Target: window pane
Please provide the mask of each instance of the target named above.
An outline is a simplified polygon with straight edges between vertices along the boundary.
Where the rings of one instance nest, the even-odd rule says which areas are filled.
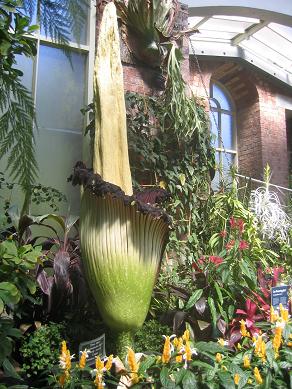
[[[232,183],[232,179],[230,171],[231,167],[234,166],[234,159],[236,157],[232,154],[226,153],[222,153],[222,174],[224,179],[224,183],[226,184],[230,184]]]
[[[220,87],[216,84],[212,84],[213,91],[212,96],[214,98],[219,102],[222,109],[229,110],[231,111],[232,109],[231,104],[227,96]]]
[[[66,37],[68,37],[70,42],[78,43],[86,45],[87,43],[87,29],[88,25],[89,13],[90,8],[85,6],[81,7],[84,11],[84,15],[81,16],[79,9],[78,2],[75,0],[73,1],[76,2],[75,11],[76,14],[74,18],[75,22],[75,26],[72,27],[71,32],[67,27],[67,23],[64,23],[64,27],[60,25],[61,29],[64,28]],[[53,38],[50,33],[49,22],[47,28],[47,36],[44,27],[44,23],[42,23],[41,29],[40,33],[42,37],[46,37]],[[62,20],[62,16],[61,18],[58,20]],[[84,18],[86,20],[83,22]]]
[[[211,143],[213,147],[217,147],[219,146],[218,141],[218,130],[219,126],[218,117],[218,113],[213,111],[210,111],[210,129],[212,136],[212,138]]]
[[[215,175],[212,181],[211,186],[214,191],[217,191],[219,189],[220,179],[220,160],[219,162],[220,153],[218,152],[216,152],[215,157]]]
[[[23,76],[21,77],[21,81],[24,86],[31,91],[32,91],[33,70],[33,59],[25,56],[26,55],[16,55],[16,62],[17,62],[15,67],[23,72]]]
[[[86,55],[71,52],[71,56],[72,66],[62,50],[57,48],[44,45],[41,45],[40,50],[39,68],[38,77],[36,106],[38,123],[40,127],[75,130],[80,131],[83,126],[83,118],[79,110],[84,106],[85,72]]]
[[[229,149],[233,150],[235,146],[234,143],[233,139],[232,122],[232,116],[227,114],[223,114],[222,112],[221,117],[221,133],[223,145],[225,149]]]
[[[66,181],[71,174],[76,161],[81,160],[81,150],[82,136],[81,134],[52,130],[40,129],[36,136],[36,150],[39,167],[39,177],[38,181],[45,186],[51,186],[59,190],[64,194],[65,194],[69,204],[64,204],[66,208],[69,206],[71,214],[78,214],[79,206],[79,200],[80,188],[76,188]],[[61,209],[60,212],[67,213],[68,209]],[[33,209],[36,214],[38,209]],[[43,210],[43,205],[39,207]]]

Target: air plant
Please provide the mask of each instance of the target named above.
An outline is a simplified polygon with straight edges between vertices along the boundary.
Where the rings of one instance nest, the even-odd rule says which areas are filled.
[[[116,346],[117,352],[124,356],[126,352],[125,346],[131,346],[133,331],[141,327],[148,312],[152,292],[168,236],[168,218],[166,214],[154,206],[144,203],[132,194],[132,187],[127,145],[126,118],[122,71],[119,47],[119,38],[115,5],[111,2],[105,7],[101,23],[97,49],[94,83],[95,93],[95,110],[96,114],[93,161],[93,170],[88,170],[83,163],[78,163],[71,178],[73,185],[79,184],[83,186],[80,220],[80,241],[83,263],[88,283],[104,321],[117,335]]]
[[[160,66],[162,61],[168,51],[161,45],[161,41],[166,40],[166,37],[171,36],[173,30],[175,18],[179,8],[178,1],[168,0],[158,1],[160,0],[152,0],[148,1],[142,0],[129,0],[127,5],[124,1],[115,1],[119,14],[120,19],[125,27],[128,42],[135,57],[142,62],[153,68]]]
[[[265,186],[252,191],[250,198],[250,209],[256,216],[259,222],[263,237],[272,240],[279,238],[283,241],[287,242],[289,238],[289,229],[292,227],[291,220],[284,210],[279,198],[276,193],[271,191],[269,186],[270,178],[270,168],[268,165],[265,169]]]

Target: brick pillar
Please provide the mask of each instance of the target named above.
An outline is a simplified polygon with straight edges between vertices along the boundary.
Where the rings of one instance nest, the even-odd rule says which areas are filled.
[[[288,161],[287,140],[286,123],[285,108],[277,106],[276,99],[276,93],[265,82],[260,82],[258,86],[260,109],[261,135],[262,151],[263,169],[267,163],[270,165],[272,173],[271,183],[287,187],[288,185]]]

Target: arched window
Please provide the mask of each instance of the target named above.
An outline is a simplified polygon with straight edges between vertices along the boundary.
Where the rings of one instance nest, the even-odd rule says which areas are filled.
[[[213,145],[216,150],[216,173],[212,185],[214,189],[218,189],[221,183],[227,184],[231,182],[230,173],[230,168],[237,163],[236,137],[235,118],[235,110],[230,96],[224,86],[217,82],[211,82],[210,93],[210,115],[212,138]]]

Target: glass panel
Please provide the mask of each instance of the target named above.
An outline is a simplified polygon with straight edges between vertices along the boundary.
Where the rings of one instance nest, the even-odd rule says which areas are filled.
[[[232,183],[232,179],[230,171],[231,167],[235,166],[234,165],[234,161],[235,157],[233,154],[226,153],[222,153],[222,172],[224,180],[224,184],[226,185],[230,185]]]
[[[86,56],[72,51],[71,56],[72,66],[62,50],[57,48],[44,45],[41,45],[40,50],[39,68],[38,77],[36,106],[38,123],[40,127],[75,130],[80,131],[83,126],[83,118],[80,111],[84,104],[85,68]]]
[[[31,91],[32,91],[33,70],[33,59],[29,58],[24,55],[16,55],[16,65],[15,67],[23,72],[23,76],[21,77],[21,81],[24,86]]]
[[[218,117],[218,112],[211,111],[210,114],[210,129],[212,136],[211,143],[213,147],[218,147],[218,130],[219,126]]]
[[[217,191],[219,189],[220,179],[220,163],[219,159],[220,157],[220,153],[218,152],[216,152],[215,157],[215,175],[211,183],[211,186],[214,191]]]
[[[67,22],[65,23],[65,27],[61,26],[59,27],[64,28],[66,34],[64,35],[68,36],[69,41],[71,42],[83,44],[85,45],[88,44],[87,39],[87,33],[88,23],[90,8],[85,6],[81,8],[84,9],[85,19],[85,21],[82,25],[80,21],[83,17],[80,16],[79,6],[78,5],[77,9],[75,5],[76,11],[75,9],[76,15],[74,19],[80,24],[77,28],[81,30],[79,31],[75,29],[74,34],[73,32],[74,28],[72,28],[72,31],[68,31],[67,26],[66,28]],[[46,35],[44,27],[42,23],[40,34],[42,37],[46,37],[53,38],[50,34],[50,28],[48,27],[47,29],[48,35]],[[77,1],[75,0],[73,1],[77,3]],[[59,19],[62,20],[62,17]]]
[[[212,97],[216,99],[219,103],[222,109],[228,110],[231,111],[232,109],[231,103],[230,102],[227,96],[223,91],[217,84],[213,84],[212,87]]]
[[[79,199],[80,189],[74,187],[66,180],[71,174],[76,161],[81,159],[82,146],[81,148],[82,138],[81,134],[76,134],[60,131],[41,129],[36,137],[36,148],[37,158],[39,165],[39,177],[38,181],[45,186],[51,186],[61,191],[66,197],[68,201],[68,204],[64,204],[64,209],[60,209],[60,213],[67,214],[69,206],[70,209],[70,214],[78,214],[79,210]],[[35,205],[33,211],[35,213],[44,212],[44,207],[42,204],[38,209]]]
[[[222,112],[221,117],[221,135],[223,144],[222,147],[224,146],[225,149],[229,149],[233,150],[235,145],[234,144],[232,126],[232,116],[227,114],[223,114]]]

